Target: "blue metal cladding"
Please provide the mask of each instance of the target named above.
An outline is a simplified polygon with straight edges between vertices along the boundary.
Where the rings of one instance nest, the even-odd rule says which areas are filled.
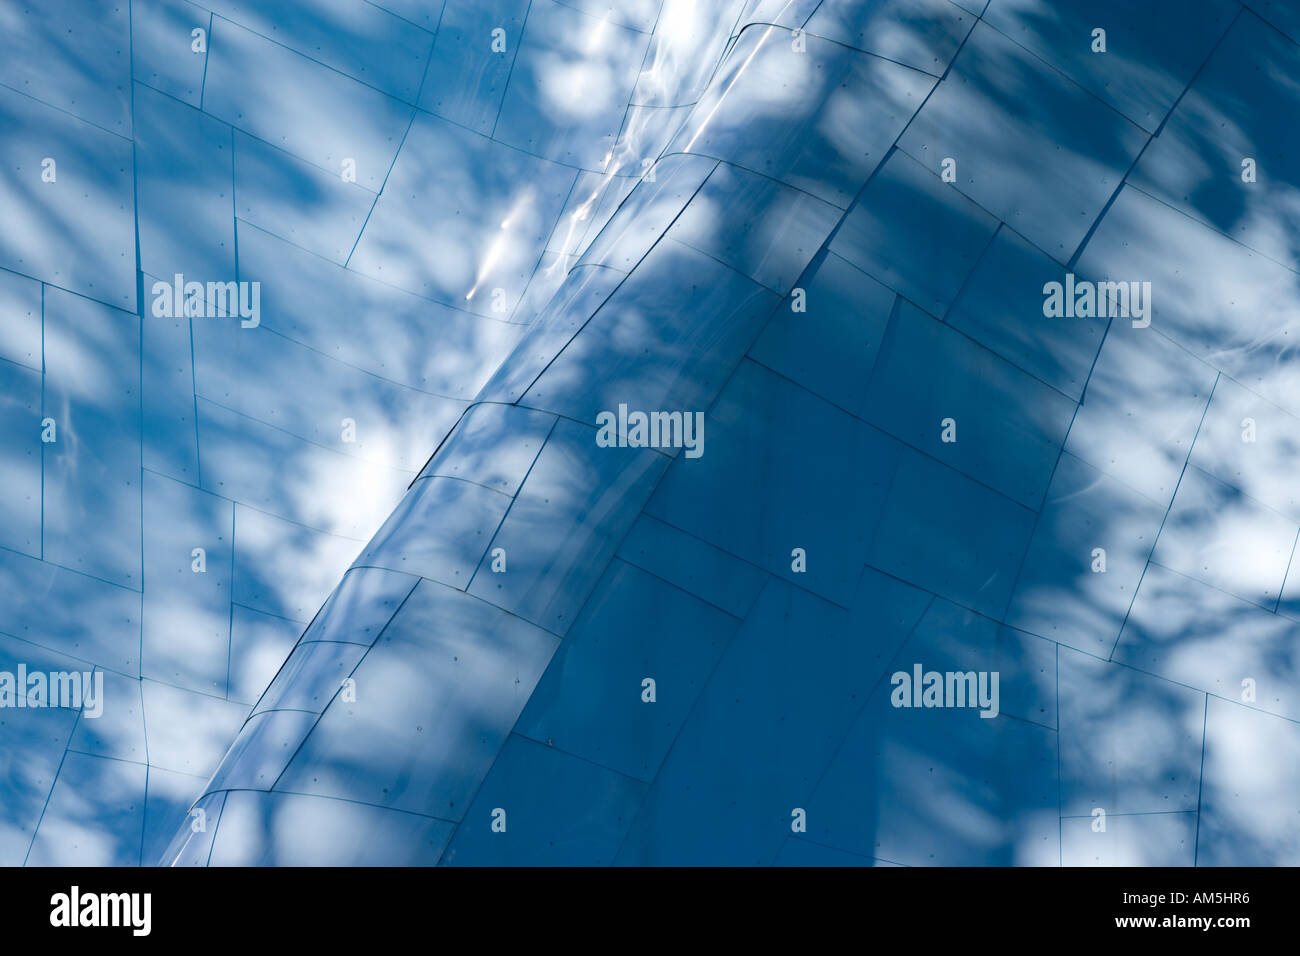
[[[133,0],[124,4],[0,2],[0,863],[7,865],[1196,865],[1300,863],[1300,665],[1297,331],[1300,327],[1300,164],[1294,142],[1300,18],[1278,0],[1086,0],[444,0]]]

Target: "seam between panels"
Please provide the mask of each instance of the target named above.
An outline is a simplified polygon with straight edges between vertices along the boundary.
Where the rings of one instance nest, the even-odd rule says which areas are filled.
[[[914,639],[917,630],[928,615],[939,597],[931,593],[929,599],[880,672],[864,695],[862,701],[845,722],[843,731],[816,778],[806,790],[804,804],[817,793],[834,763],[838,759],[854,730],[863,717],[868,707],[889,678],[891,665],[895,663]],[[772,858],[772,866],[792,836],[792,831],[784,832],[781,843]]]
[[[292,764],[303,747],[314,732],[325,715],[337,699],[341,689],[340,685],[334,692],[286,762],[267,792],[274,792],[276,786]],[[374,641],[363,653],[348,675],[351,679],[375,645],[381,640],[388,629],[414,593],[419,584],[418,579],[390,616],[384,625],[377,633]],[[244,722],[246,727],[251,716]]]
[[[1189,445],[1178,480],[1175,485],[1159,527],[1153,538],[1143,569],[1135,586],[1123,619],[1118,630],[1107,661],[1112,661],[1121,639],[1147,571],[1151,565],[1159,540],[1178,494],[1183,478],[1190,463],[1191,455],[1214,396],[1220,378],[1217,374],[1214,384],[1211,388],[1195,433]]]
[[[1058,867],[1064,867],[1063,813],[1063,789],[1061,767],[1062,738],[1060,681],[1059,676],[1060,666],[1060,653],[1061,645],[1057,643],[1054,650],[1054,676],[1056,715],[1056,767],[1058,810]]]
[[[204,860],[204,866],[208,868],[211,864],[211,860],[218,838],[220,825],[224,816],[224,809],[227,798],[227,792],[222,792],[221,801],[221,805],[218,812],[218,816],[214,826],[212,837],[207,847],[207,853]]]
[[[138,130],[135,106],[134,62],[134,0],[128,0],[128,52],[129,64],[133,208],[133,223],[139,344],[139,363],[138,398],[139,408],[139,469],[138,476],[140,511],[140,616],[137,661],[138,677],[131,684],[139,699],[141,730],[144,740],[145,780],[141,803],[140,837],[135,864],[142,866],[148,818],[148,801],[150,770],[148,752],[148,736],[141,678],[144,670],[145,568],[145,449],[146,443],[144,374],[145,362],[146,308],[144,294],[144,278],[140,239],[138,155]],[[205,52],[205,77],[207,57]]]
[[[488,134],[488,138],[495,141],[495,132],[500,120],[500,116],[506,101],[518,56],[524,45],[527,24],[531,11],[533,0],[529,0],[520,29],[519,36],[512,54],[505,82],[503,85],[500,103],[497,108],[491,132]]]
[[[520,482],[495,527],[484,551],[481,555],[465,585],[464,591],[467,595],[483,563],[492,551],[492,545],[505,523],[524,488],[529,477],[545,449],[559,422],[558,416],[551,424],[546,436],[540,442],[537,453],[533,458]]]
[[[52,799],[54,791],[57,787],[65,762],[82,717],[83,708],[77,711],[62,752],[58,766],[52,776],[49,791],[46,796],[41,812],[33,828],[28,847],[23,860],[23,866],[26,866],[35,843],[39,830]]]
[[[293,790],[269,790],[255,787],[231,786],[211,791],[207,795],[244,793],[259,794],[270,796],[289,796],[310,798],[364,807],[396,814],[455,825],[456,821],[426,813],[393,807],[362,800],[332,795]]]
[[[556,642],[550,655],[547,660],[546,666],[542,669],[542,673],[529,693],[529,698],[524,701],[524,706],[521,708],[519,716],[515,719],[502,742],[501,748],[499,748],[491,763],[474,789],[473,793],[468,799],[465,809],[467,813],[469,808],[474,802],[480,792],[485,782],[500,758],[505,746],[506,742],[512,734],[539,744],[540,742],[529,736],[517,731],[518,722],[527,706],[528,701],[536,691],[537,686],[545,677],[546,672],[554,660],[556,653],[561,650],[562,645],[570,631],[567,629],[564,635],[556,634],[545,628],[540,628],[556,638]],[[635,525],[637,520],[644,511],[645,505],[655,493],[659,483],[668,470],[669,464],[658,465],[662,469],[660,474],[654,485],[648,489],[645,499],[641,506],[634,515],[627,528],[617,542],[613,544],[610,550],[609,557],[601,567],[599,573],[595,575],[591,591],[588,590],[587,599],[583,602],[585,606],[595,588],[599,586],[599,582],[608,571],[615,560],[622,560],[617,558],[617,553]],[[589,758],[581,757],[566,750],[561,750],[567,755],[584,761],[589,764],[619,775],[631,780],[634,780],[645,785],[645,789],[641,796],[642,803],[652,787],[652,781],[648,782],[627,774],[614,768],[607,766]],[[728,647],[737,632],[738,633],[743,623],[742,621],[738,621],[727,643]],[[457,823],[456,829],[448,839],[446,846],[449,847],[460,827],[460,823]],[[616,849],[610,860],[611,866],[618,853]],[[569,628],[571,629],[574,622],[570,621]],[[537,458],[540,459],[541,453],[540,448]],[[501,524],[502,526],[505,520],[505,516],[503,516]],[[638,803],[637,813],[640,809],[641,803]],[[497,607],[484,599],[490,606]],[[522,481],[520,487],[521,492],[524,485]],[[479,567],[481,567],[482,559],[480,559]],[[466,592],[467,594],[469,585],[466,586]],[[718,660],[721,661],[721,653]],[[492,543],[489,542],[489,549]],[[442,856],[441,853],[439,859],[441,860]],[[500,524],[497,528],[499,532]],[[548,432],[548,441],[550,436]],[[493,539],[495,541],[495,532]],[[553,425],[552,430],[556,427]],[[529,470],[531,473],[531,465]],[[478,569],[476,567],[476,575]],[[723,651],[725,654],[725,646]],[[683,726],[685,721],[683,718]],[[462,815],[462,823],[464,818]],[[444,854],[446,848],[444,846]],[[513,507],[513,500],[511,505]],[[540,627],[541,625],[534,625]],[[629,829],[631,824],[629,822]]]
[[[546,363],[539,372],[520,389],[519,398],[509,404],[517,404],[540,379],[565,350],[607,305],[636,269],[658,245],[684,212],[712,174],[712,169],[694,191],[691,196],[646,251],[628,271],[624,273],[617,283],[602,300],[583,323],[577,328],[573,332],[565,342]],[[613,220],[612,215],[595,239],[606,229]],[[507,363],[514,356],[514,351],[506,358]],[[715,162],[714,171],[718,167]],[[624,202],[628,201],[625,196]]]
[[[418,107],[412,107],[412,113],[401,139],[378,190],[374,194],[370,207],[345,260],[342,264],[342,268],[347,269],[358,245],[384,191],[388,180],[396,166],[398,159],[416,119],[420,112]],[[432,48],[430,54],[430,62],[432,58]],[[422,77],[421,85],[425,82]]]
[[[1204,788],[1204,775],[1205,757],[1208,739],[1208,708],[1209,696],[1207,692],[1205,699],[1203,714],[1203,732],[1200,771],[1198,779],[1198,790],[1196,814],[1196,824],[1194,834],[1194,846],[1193,867],[1199,866],[1199,838]]]
[[[1108,319],[1106,328],[1102,335],[1078,400],[1068,428],[1062,439],[1055,463],[1044,490],[1044,496],[1039,508],[1035,513],[1034,519],[1029,538],[1019,564],[1014,582],[1006,605],[1003,610],[1003,619],[1009,611],[1014,600],[1035,536],[1043,514],[1048,505],[1048,497],[1061,461],[1065,454],[1065,449],[1077,418],[1079,411],[1083,406],[1095,369],[1115,321],[1114,314]],[[1146,141],[1137,153],[1098,216],[1090,226],[1079,246],[1072,254],[1066,263],[1067,272],[1073,270],[1099,227],[1110,211],[1145,152],[1158,134],[1159,130],[1154,134],[1148,133]],[[1118,644],[1128,617],[1145,574],[1145,565],[1142,573],[1130,599],[1129,606],[1122,620],[1110,653],[1107,660],[1111,660]],[[1171,107],[1168,115],[1172,115],[1182,97],[1209,60],[1218,47],[1217,42],[1209,54],[1183,92]],[[1202,413],[1201,420],[1202,424],[1213,397],[1214,387],[1212,387],[1206,406]],[[1177,485],[1165,513],[1165,520],[1167,518],[1177,491]],[[1148,563],[1156,545],[1159,535],[1157,531],[1156,539],[1152,543],[1152,548],[1148,555]],[[1188,454],[1184,462],[1184,472],[1191,455],[1191,448],[1189,444]],[[1219,374],[1216,369],[1215,387],[1217,386]],[[1164,520],[1161,521],[1161,530],[1163,530]],[[1198,423],[1197,436],[1201,427]],[[1195,444],[1195,436],[1191,444]],[[1164,129],[1162,123],[1159,129]],[[1181,484],[1181,472],[1179,482]],[[1221,36],[1219,42],[1223,41]]]

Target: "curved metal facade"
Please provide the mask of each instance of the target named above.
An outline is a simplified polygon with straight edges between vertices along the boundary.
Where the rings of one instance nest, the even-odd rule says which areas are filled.
[[[0,260],[7,487],[0,569],[0,670],[101,673],[103,711],[30,705],[3,712],[0,862],[123,864],[1267,864],[1299,860],[1295,562],[1300,513],[1290,478],[1300,438],[1292,325],[1297,309],[1294,125],[1300,22],[1279,3],[853,0],[520,0],[348,3],[135,0],[116,12],[76,2],[41,13],[10,9],[0,66],[6,168]],[[65,22],[121,41],[85,47]]]

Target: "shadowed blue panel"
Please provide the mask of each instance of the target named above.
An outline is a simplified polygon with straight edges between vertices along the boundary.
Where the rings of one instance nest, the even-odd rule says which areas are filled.
[[[359,540],[331,535],[237,504],[235,520],[236,545],[233,586],[234,602],[256,610],[295,620],[309,620],[330,594],[330,583],[340,578],[364,543]]]
[[[334,641],[370,646],[414,588],[419,581],[410,575],[373,568],[349,569],[303,635],[302,641]]]
[[[136,308],[134,205],[131,142],[0,86],[0,126],[7,131],[0,143],[0,166],[12,172],[7,176],[7,187],[0,195],[0,222],[33,224],[30,229],[7,229],[0,236],[0,266],[128,310]]]
[[[0,546],[35,557],[40,557],[42,545],[42,462],[43,446],[41,442],[42,379],[41,372],[0,360],[0,446],[6,450],[0,462],[0,478],[6,493],[0,499]]]
[[[171,858],[163,859],[163,855],[179,828],[191,832],[187,813],[204,786],[204,778],[191,776],[150,766],[147,781],[144,815],[144,830],[141,859],[142,866],[171,865]]]
[[[1125,187],[1092,237],[1079,261],[1080,272],[1114,280],[1143,280],[1151,283],[1150,304],[1153,327],[1248,388],[1294,414],[1300,414],[1300,360],[1293,345],[1300,325],[1300,274],[1246,248],[1135,188]],[[1192,262],[1205,264],[1204,268],[1187,268]]]
[[[121,587],[0,547],[0,629],[77,656],[14,643],[13,662],[105,671],[106,714],[78,722],[71,751],[149,769],[142,815],[117,816],[117,791],[71,793],[55,769],[70,735],[16,737],[36,754],[0,818],[0,846],[20,863],[51,789],[59,802],[42,836],[98,853],[122,843],[154,858],[172,816],[172,863],[309,863],[549,863],[1186,863],[1199,825],[1204,859],[1287,861],[1299,845],[1289,773],[1256,768],[1292,756],[1292,634],[1300,614],[1291,460],[1300,448],[1300,376],[1295,375],[1294,164],[1285,78],[1296,53],[1248,9],[1203,68],[1225,0],[1194,0],[1183,20],[1098,2],[1111,53],[1093,55],[1084,14],[1033,0],[995,0],[985,24],[975,0],[560,0],[412,5],[411,0],[218,0],[211,58],[192,52],[166,9],[139,0],[137,37],[172,24],[133,66],[180,98],[136,86],[140,137],[71,161],[40,144],[94,139],[67,114],[0,93],[0,121],[16,115],[0,266],[21,270],[0,292],[0,362],[13,364],[8,474],[31,483],[41,417],[56,416],[64,454],[96,408],[95,430],[144,505],[124,514],[101,492],[75,533],[33,509],[17,526],[24,550],[66,564],[131,554],[144,526],[143,578]],[[151,315],[116,351],[43,305],[102,289],[116,262],[130,298],[183,266],[261,283],[261,327]],[[593,415],[625,405],[707,412],[701,457],[598,446]],[[997,718],[954,708],[891,707],[890,672],[916,666],[998,674]],[[1078,281],[1151,282],[1133,316],[1058,319],[1044,315],[1045,284]],[[1143,186],[1121,187],[1155,117],[1178,97],[1181,106],[1143,162]],[[200,575],[187,566],[216,513],[231,527]],[[135,150],[142,237],[130,233],[132,156]],[[40,181],[45,156],[59,159],[58,181]],[[956,419],[957,444],[936,438],[946,417]],[[1258,160],[1258,181],[1241,180],[1243,157]],[[1216,734],[1215,702],[1237,706]]]
[[[0,358],[37,371],[43,370],[42,333],[42,287],[37,281],[9,271],[0,270],[0,331]]]
[[[228,694],[231,699],[252,705],[274,677],[296,643],[306,623],[280,617],[236,605],[231,607],[230,673]]]
[[[725,552],[643,513],[618,548],[617,557],[639,567],[738,618],[745,617],[762,587],[766,577],[758,569]]]
[[[346,642],[307,640],[295,647],[253,710],[253,717],[264,712],[280,710],[305,712],[315,715],[322,713],[365,654],[365,645]]]
[[[1096,807],[1108,814],[1196,810],[1198,800],[1205,695],[1188,688],[1062,647],[1058,653],[1058,695],[1060,711],[1060,811],[1063,816],[1091,816]]]
[[[431,32],[438,30],[444,7],[444,0],[384,0],[373,5],[391,12]]]
[[[230,654],[230,633],[234,504],[150,472],[144,472],[144,570],[147,586],[144,590],[141,675],[208,694],[226,695]]]
[[[705,419],[704,455],[696,459],[676,458],[648,506],[646,513],[847,607],[860,576],[897,459],[899,445],[893,439],[752,362],[744,362]],[[807,569],[794,571],[795,548],[803,550]],[[771,454],[772,436],[778,436],[784,452]]]
[[[503,357],[508,354],[522,333],[518,327],[443,306],[365,277],[295,247],[266,232],[240,222],[241,279],[261,282],[262,325],[324,354],[388,380],[449,397],[471,400]]]
[[[1100,657],[1109,657],[1130,607],[1164,519],[1166,509],[1066,452],[1058,463],[1005,618],[1006,623],[1039,636]]]
[[[629,273],[660,239],[718,165],[707,157],[668,155],[654,164],[652,177],[643,178],[595,238],[580,259],[581,263],[596,263]]]
[[[1138,5],[1118,0],[1093,0],[1086,4],[1058,4],[1037,0],[993,0],[982,18],[1148,131],[1154,132],[1231,22],[1238,8],[1231,0],[1153,0]],[[1104,28],[1104,50],[1097,50],[1096,28]]]
[[[835,40],[937,76],[942,75],[975,20],[947,0],[887,0],[871,3],[860,3],[853,0],[825,0],[819,4],[806,25],[807,32]]]
[[[1300,567],[1295,560],[1294,549],[1284,584],[1282,594],[1274,611],[1295,620],[1300,620]],[[1300,550],[1300,535],[1297,537],[1297,550]]]
[[[922,672],[999,673],[997,712],[1056,730],[1056,648],[1052,642],[1023,634],[942,599],[935,599],[894,664],[911,677],[915,663],[922,665]],[[957,684],[957,692],[966,698],[965,707],[976,706],[964,684]],[[981,708],[992,710],[984,701],[979,701]]]
[[[0,621],[1,631],[51,649],[128,674],[139,674],[141,595],[135,591],[12,552],[0,551]]]
[[[210,114],[325,170],[341,172],[346,159],[355,159],[357,183],[377,191],[388,174],[414,110],[405,104],[224,19],[214,18],[204,92],[204,107]]]
[[[533,272],[577,175],[573,170],[494,141],[434,116],[420,114],[412,125],[403,150],[352,256],[352,269],[432,300],[501,319],[510,316]],[[439,222],[438,230],[428,231],[429,222]]]
[[[438,477],[419,479],[398,505],[388,520],[357,558],[356,565],[380,567],[422,576],[461,589],[466,588],[511,502],[508,496],[468,481]]]
[[[1271,509],[1296,520],[1300,520],[1300,492],[1296,488],[1292,463],[1300,453],[1300,419],[1262,398],[1225,376],[1220,376],[1193,445],[1189,463],[1210,475],[1231,485]]]
[[[275,426],[243,415],[201,396],[197,400],[199,433],[202,445],[202,489],[239,501],[272,516],[312,529],[346,537],[354,542],[348,560],[354,556],[360,542],[376,531],[413,476],[412,472],[362,460],[342,450],[349,446],[337,441],[332,448],[301,438]],[[357,497],[356,488],[367,488],[368,495]],[[283,614],[276,607],[253,606]]]
[[[895,151],[865,188],[830,245],[832,251],[935,316],[943,316],[994,234],[997,221],[905,154]]]
[[[446,0],[418,105],[459,125],[487,135],[494,129],[512,66],[519,47],[530,0]],[[495,48],[493,30],[504,32]]]
[[[495,137],[538,156],[589,169],[604,169],[639,73],[649,37],[622,26],[608,16],[591,15],[552,0],[533,0],[497,119]]]
[[[378,5],[361,0],[204,0],[218,16],[224,17],[390,95],[411,103],[415,100],[433,39],[436,22],[422,29]],[[426,8],[441,6],[437,0],[425,4]]]
[[[211,19],[210,11],[183,0],[133,0],[130,6],[133,70],[135,80],[199,108],[207,60],[207,34]],[[196,29],[204,31],[204,41],[200,50],[194,50],[197,40],[193,33]],[[146,852],[145,862],[150,865],[153,861]]]
[[[140,862],[140,842],[144,821],[146,765],[70,752],[65,756],[25,864],[33,866],[138,866]]]
[[[268,434],[269,443],[292,449],[283,465],[322,457],[318,451],[341,454],[364,472],[362,462],[400,471],[396,479],[408,478],[427,457],[428,443],[451,429],[465,407],[463,402],[390,382],[285,337],[267,327],[245,328],[235,319],[195,317],[192,322],[194,349],[194,386],[200,398],[306,441],[311,448]],[[283,388],[283,381],[329,381],[332,388],[322,391]],[[358,534],[372,529],[358,523],[347,533]],[[205,433],[204,464],[210,463]]]
[[[0,32],[0,83],[125,137],[130,135],[131,17],[129,4],[112,4],[89,0],[49,0],[40,4],[15,6],[6,13],[4,30]]]
[[[233,792],[227,796],[211,857],[211,866],[430,866],[437,862],[455,826],[429,817],[336,800],[292,794]]]
[[[840,209],[777,181],[721,163],[665,235],[702,251],[781,295],[789,291],[840,218]]]
[[[782,181],[837,206],[846,209],[873,168],[879,164],[934,85],[934,78],[812,35],[792,39],[791,31],[757,24],[744,29],[706,95],[668,149],[708,155]],[[853,122],[838,122],[830,118],[852,114]]]
[[[1254,249],[1294,268],[1296,219],[1293,207],[1300,185],[1300,164],[1297,160],[1298,137],[1292,124],[1275,122],[1275,116],[1292,115],[1300,108],[1300,97],[1290,80],[1300,68],[1300,52],[1295,44],[1249,13],[1239,17],[1180,102],[1164,129],[1144,153],[1129,181],[1137,188]],[[1252,160],[1253,175],[1247,176],[1246,159]]]
[[[619,864],[711,864],[748,865],[771,863],[791,830],[792,810],[803,806],[857,713],[929,601],[928,596],[897,581],[866,571],[849,612],[781,582],[768,585],[728,648],[672,748],[618,857]]]
[[[146,729],[150,765],[206,778],[215,769],[242,722],[247,710],[242,704],[177,688],[146,679],[141,686],[146,716]]]
[[[45,295],[45,414],[57,423],[57,441],[44,444],[44,559],[137,590],[141,587],[140,520],[141,516],[140,359],[140,318],[60,290],[47,288]]]
[[[1001,227],[944,320],[1015,365],[1077,401],[1081,397],[1106,330],[1103,319],[1042,317],[1045,284],[1065,281],[1059,266],[1009,228]]]
[[[521,402],[590,423],[603,411],[616,411],[621,403],[633,411],[670,410],[691,413],[708,407],[779,298],[747,277],[680,243],[660,242],[528,390]],[[589,371],[598,362],[603,372],[597,379]],[[676,280],[683,275],[691,276],[690,283]]]
[[[539,285],[553,292],[572,265],[568,257],[580,255],[609,221],[622,203],[643,179],[634,173],[645,171],[646,161],[629,169],[620,169],[620,175],[583,171],[579,173],[561,214],[547,242],[548,255],[530,287],[518,311],[521,316],[534,316],[549,299],[550,291],[544,295],[534,292],[532,285]],[[667,137],[668,133],[656,127],[652,135],[656,136],[654,148]],[[555,257],[564,257],[563,263],[557,266]]]
[[[136,86],[136,165],[141,269],[170,285],[178,272],[188,281],[221,282],[235,280],[234,214],[231,129],[206,114],[148,88]],[[152,283],[145,283],[146,303],[153,305]]]
[[[356,701],[336,700],[325,712],[278,784],[287,791],[333,796],[459,820],[559,642],[554,636],[461,591],[422,581],[355,671]]]
[[[634,778],[651,781],[739,621],[633,566],[615,560],[557,652],[515,727],[514,732]]]
[[[1292,652],[1300,627],[1294,620],[1264,610],[1155,564],[1148,568],[1112,658],[1142,670],[1234,701],[1250,696],[1251,706],[1294,720],[1300,719],[1300,665]]]
[[[871,374],[896,297],[893,292],[833,253],[824,253],[810,268],[802,283],[803,301],[788,296],[776,310],[749,352],[749,357],[855,415],[861,415]],[[803,311],[796,311],[796,304],[802,305]]]
[[[937,174],[945,157],[957,160],[955,186],[1061,263],[1069,261],[1147,139],[1144,131],[987,25],[976,25],[949,73],[900,139],[900,147]]]
[[[57,775],[69,737],[77,719],[77,711],[70,709],[34,709],[7,707],[0,710],[0,730],[6,743],[0,752],[0,865],[17,866],[23,863]],[[0,649],[5,669],[13,672],[17,662],[26,663],[33,670],[40,668],[58,669],[75,668],[76,664],[54,658],[46,652],[28,653],[27,646],[0,635]]]
[[[421,472],[420,477],[443,476],[472,482],[510,496],[516,494],[556,421],[554,416],[518,406],[492,403],[479,403],[470,408]]]
[[[252,715],[243,726],[208,784],[208,790],[270,790],[317,720],[317,714],[302,711],[278,710]]]
[[[1244,6],[1257,14],[1278,30],[1286,35],[1300,45],[1300,11],[1289,4],[1288,0],[1243,0]]]
[[[906,447],[900,457],[867,562],[871,565],[990,617],[1002,618],[1033,528],[1034,513],[942,464]]]
[[[190,319],[186,316],[154,316],[152,308],[146,308],[141,316],[142,406],[143,467],[188,484],[198,484],[199,451],[194,398],[193,356]],[[143,281],[146,288],[152,288],[156,278],[145,274]],[[159,280],[171,284],[175,279]]]
[[[889,687],[880,687],[870,699],[806,806],[809,836],[820,843],[909,865],[1047,865],[1059,862],[1059,822],[1057,818],[1056,733],[1037,725],[1005,716],[986,719],[970,708],[898,708],[891,706]]]
[[[520,341],[515,349],[497,369],[480,393],[479,400],[512,402],[520,398],[535,379],[564,347],[576,332],[604,303],[611,293],[625,278],[624,274],[609,268],[580,265],[571,272],[543,312]]]
[[[93,667],[83,660],[41,647],[28,641],[0,633],[0,669],[12,676],[5,683],[12,681],[12,688],[5,688],[5,696],[12,694],[14,698],[25,698],[29,688],[15,676],[18,666],[25,664],[29,672],[49,672],[53,671],[88,672]]]
[[[221,811],[227,795],[223,792],[205,796],[194,804],[187,819],[182,823],[159,860],[162,865],[179,866],[208,866],[212,845]]]
[[[1033,509],[1040,505],[1074,414],[1075,403],[908,303],[901,302],[881,345],[870,381],[863,417],[881,429]]]
[[[83,677],[83,708],[69,744],[71,750],[143,764],[147,762],[145,731],[140,680],[100,668],[96,670],[89,688]],[[93,701],[88,695],[97,692],[97,681],[102,681],[102,695]],[[72,668],[73,672],[89,673],[89,667]]]
[[[618,544],[632,524],[668,463],[666,456],[649,449],[598,447],[595,429],[563,418],[557,423],[491,543],[491,549],[502,548],[506,552],[507,572],[498,574],[481,565],[469,589],[471,593],[556,634],[563,634],[572,624]]]
[[[234,138],[236,213],[242,219],[341,265],[346,263],[376,200],[376,193],[354,182],[348,182],[336,171],[325,171],[237,130]]]
[[[610,865],[645,793],[647,785],[547,746],[511,734],[441,860],[446,865]],[[505,832],[493,832],[493,814],[504,809]]]

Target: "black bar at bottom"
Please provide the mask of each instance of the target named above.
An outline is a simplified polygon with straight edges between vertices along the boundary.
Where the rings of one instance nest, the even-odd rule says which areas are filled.
[[[515,935],[527,943],[560,933],[566,946],[583,938],[606,946],[624,937],[689,941],[705,934],[768,944],[787,934],[804,940],[869,939],[886,932],[916,933],[918,943],[1032,940],[1045,941],[1044,932],[1067,939],[1184,940],[1194,935],[1228,945],[1260,930],[1280,932],[1292,921],[1294,871],[1282,869],[903,869],[839,870],[645,869],[641,870],[293,869],[126,870],[65,868],[0,870],[0,911],[8,942],[35,936],[115,939],[128,945],[145,939],[210,947],[228,942],[243,947],[279,942],[336,947],[352,940],[367,946],[399,933],[419,939],[449,931],[495,944]]]

